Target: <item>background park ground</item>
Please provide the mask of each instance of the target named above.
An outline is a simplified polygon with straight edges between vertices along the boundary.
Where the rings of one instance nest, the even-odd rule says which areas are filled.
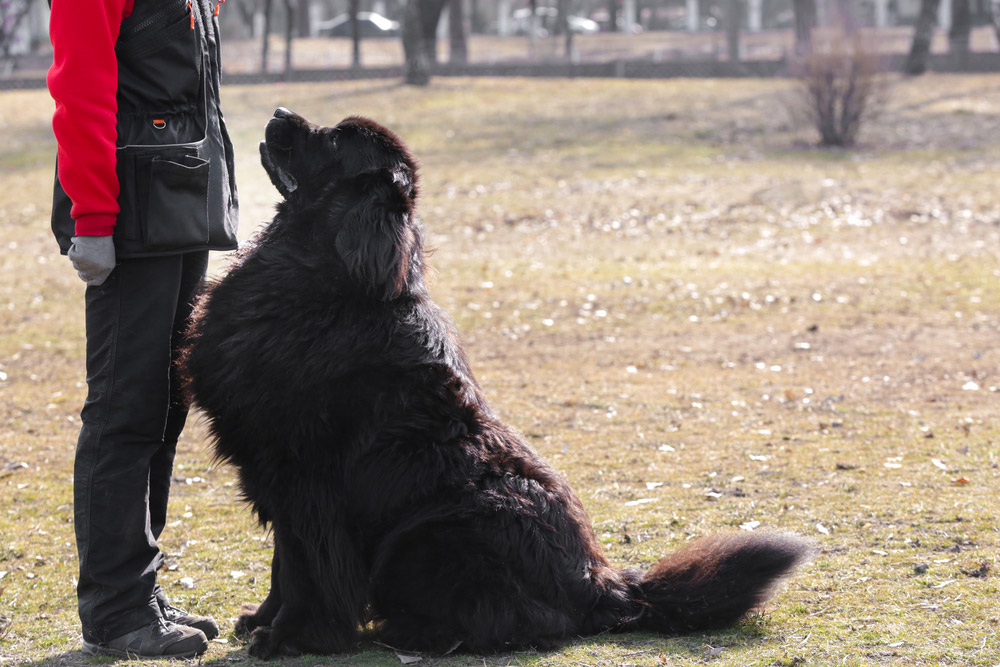
[[[408,142],[423,164],[422,214],[434,247],[432,293],[457,320],[476,372],[500,413],[571,479],[614,563],[644,568],[691,537],[723,530],[792,530],[814,539],[819,553],[760,614],[732,631],[674,637],[633,634],[585,638],[552,652],[422,658],[425,665],[763,665],[1000,665],[1000,493],[1000,345],[1000,75],[930,75],[896,83],[883,114],[865,127],[855,150],[817,150],[810,129],[792,123],[782,101],[794,84],[787,80],[613,80],[437,79],[425,90],[383,81],[225,88],[223,101],[236,145],[244,237],[269,218],[277,195],[257,163],[256,145],[273,108],[282,104],[326,125],[358,112],[387,123]],[[0,221],[0,665],[82,665],[74,592],[76,557],[72,527],[72,457],[84,395],[82,286],[46,228],[55,149],[46,92],[0,94]],[[215,616],[224,630],[201,662],[207,665],[254,663],[229,631],[241,603],[261,600],[268,588],[271,541],[240,502],[231,469],[213,464],[203,426],[194,416],[179,447],[169,522],[161,543],[170,556],[160,579],[177,605]],[[353,655],[287,660],[286,665],[398,665],[396,653],[366,638]]]

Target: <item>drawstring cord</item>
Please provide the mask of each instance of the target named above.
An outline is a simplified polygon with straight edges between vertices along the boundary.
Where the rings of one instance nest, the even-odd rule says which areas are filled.
[[[189,11],[190,17],[190,26],[191,30],[195,30],[195,17],[193,9],[193,5],[192,0],[187,1],[187,7]],[[214,10],[214,17],[218,18],[220,14],[220,6],[226,2],[226,0],[217,0]]]

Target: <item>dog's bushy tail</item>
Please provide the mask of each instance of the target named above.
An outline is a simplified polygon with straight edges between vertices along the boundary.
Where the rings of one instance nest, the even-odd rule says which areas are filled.
[[[768,599],[776,583],[808,558],[812,550],[808,542],[794,535],[778,533],[755,533],[743,532],[702,538],[663,558],[643,575],[638,585],[642,612],[626,623],[624,629],[644,630],[670,634],[723,628],[733,625],[748,612]]]

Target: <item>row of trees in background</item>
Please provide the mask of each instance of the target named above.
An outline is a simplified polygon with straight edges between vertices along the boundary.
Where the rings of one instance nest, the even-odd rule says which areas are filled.
[[[402,39],[406,60],[407,82],[425,83],[437,62],[437,46],[438,26],[443,16],[448,16],[449,63],[464,64],[468,57],[469,17],[481,14],[481,3],[473,2],[471,14],[466,7],[468,0],[407,0],[402,5]],[[912,46],[904,69],[911,74],[919,74],[926,70],[934,28],[937,24],[942,0],[920,0],[920,10],[917,17]],[[951,52],[960,56],[968,54],[972,20],[972,0],[950,0],[952,9],[949,43]],[[796,53],[800,55],[808,51],[812,32],[818,24],[818,0],[791,0],[796,40]],[[740,33],[745,14],[746,0],[721,0],[721,24],[726,33],[729,60],[738,60]],[[849,36],[856,34],[859,24],[850,0],[832,0],[829,21]],[[302,28],[302,20],[308,21],[305,0],[281,0],[286,12],[285,24],[287,35],[286,62],[290,65],[292,28],[296,23],[295,15],[299,16],[299,33],[308,34],[308,27]],[[554,36],[564,35],[566,57],[572,53],[574,33],[569,29],[570,0],[556,0],[556,18],[552,26]],[[265,19],[265,34],[270,33],[273,0],[244,1],[238,4],[249,22],[262,6]],[[353,66],[360,67],[360,30],[355,19],[352,23],[353,43]],[[995,29],[1000,43],[1000,0],[990,0]],[[619,0],[611,0],[607,7],[610,18],[606,25],[616,27]],[[349,0],[348,14],[356,18],[361,0]],[[527,0],[532,17],[537,14],[538,0]],[[262,63],[267,61],[267,40],[263,40]]]
[[[511,20],[513,14],[527,15],[531,9],[539,10],[545,33],[551,33],[556,13],[594,20],[603,32],[675,29],[693,31],[721,29],[728,15],[733,17],[728,0],[534,0],[463,0],[463,14],[467,15],[469,32],[509,35],[515,22]],[[793,7],[797,16],[819,15],[823,24],[844,20],[877,28],[915,23],[922,0],[812,0],[799,12],[800,0],[736,0],[736,21],[749,31],[790,28]],[[311,36],[310,25],[314,18],[347,12],[349,0],[292,0],[299,7],[297,29],[299,36]],[[952,25],[950,7],[954,4],[955,23],[990,20],[996,0],[972,0],[954,3],[944,0],[946,7],[941,15],[946,28]],[[406,0],[363,0],[362,10],[370,10],[401,21],[406,11]],[[237,8],[249,26],[251,16],[262,12],[266,0],[241,0]]]
[[[563,0],[242,0],[226,5],[225,28],[242,28],[243,34],[261,37],[261,71],[267,71],[270,43],[266,36],[283,30],[286,44],[284,54],[286,72],[292,70],[292,46],[294,37],[313,35],[319,19],[345,9],[351,24],[353,67],[361,67],[361,29],[357,18],[363,4],[400,20],[407,82],[418,84],[427,83],[438,58],[439,23],[447,16],[448,62],[461,65],[468,61],[468,34],[474,30],[481,31],[488,25],[487,15],[498,17],[519,7],[535,18],[541,9],[555,10],[555,21],[546,21],[546,33],[564,38],[567,59],[573,52],[574,32],[569,28],[571,12],[600,16],[604,30],[629,29],[630,24],[621,15],[655,15],[664,8],[696,14],[684,18],[689,29],[707,17],[709,27],[724,29],[729,60],[739,60],[741,28],[746,24],[747,11],[756,11],[758,27],[763,6],[773,15],[781,0]],[[851,38],[859,29],[858,0],[789,0],[795,35],[795,52],[799,57],[809,52],[811,37],[822,12],[825,26],[837,28]],[[45,0],[0,0],[0,56],[8,74],[15,61],[15,50],[24,50],[26,27],[33,10],[37,16]],[[949,50],[959,58],[969,53],[973,15],[990,14],[1000,43],[1000,0],[943,0],[950,4]],[[942,0],[920,0],[911,48],[904,68],[909,74],[919,74],[927,69],[932,37],[940,16]],[[901,0],[873,0],[875,14],[885,14],[890,4]],[[530,26],[529,35],[535,35],[535,25]]]
[[[911,49],[904,68],[907,73],[917,75],[926,71],[934,29],[940,12],[941,0],[921,0],[920,9],[915,28]],[[968,56],[970,49],[970,36],[972,25],[972,0],[951,0],[951,24],[948,34],[950,52],[960,57]],[[987,0],[993,26],[1000,45],[1000,0]]]
[[[920,7],[915,26],[911,47],[904,66],[904,72],[913,75],[923,74],[927,69],[934,29],[938,24],[942,0],[920,0]],[[970,37],[973,25],[972,0],[951,0],[951,22],[948,32],[949,52],[960,58],[970,54]],[[796,40],[796,53],[801,55],[809,51],[810,36],[817,23],[817,0],[792,0]],[[834,26],[852,40],[858,31],[858,24],[851,11],[849,0],[837,0]],[[1000,0],[989,0],[990,16],[1000,45]]]
[[[438,60],[438,26],[444,16],[448,17],[449,64],[466,64],[468,57],[469,13],[465,5],[473,1],[473,16],[482,8],[477,0],[403,0],[401,20],[406,82],[418,85],[426,84]],[[904,68],[909,75],[926,72],[934,29],[938,22],[942,0],[920,0],[920,10],[917,18],[911,47]],[[950,52],[961,58],[969,53],[974,0],[949,0],[952,8],[949,42]],[[795,53],[800,57],[810,52],[812,35],[818,24],[819,8],[816,0],[791,0],[795,38]],[[726,34],[727,50],[731,61],[739,60],[741,27],[744,23],[747,0],[719,0],[721,8],[721,26]],[[852,40],[860,28],[851,0],[827,0],[827,25],[832,26]],[[569,27],[571,0],[555,0],[556,19],[552,25],[552,33],[565,38],[565,53],[568,58],[572,52],[574,34]],[[286,66],[291,65],[291,43],[296,17],[305,18],[307,0],[280,0],[285,8]],[[245,0],[239,4],[248,22],[261,6],[265,20],[264,34],[270,33],[273,0]],[[348,13],[352,20],[353,66],[361,66],[360,46],[361,33],[356,19],[361,0],[349,0]],[[1000,0],[987,0],[990,4],[994,26],[1000,44]],[[619,22],[613,19],[618,14],[620,0],[610,0],[607,6],[612,28]],[[532,17],[540,6],[538,0],[526,0]],[[262,64],[267,62],[267,39],[263,43]]]
[[[402,27],[401,33],[409,81],[415,83],[426,82],[432,69],[438,62],[438,43],[439,27],[443,18],[447,17],[449,51],[449,63],[464,64],[468,61],[468,35],[477,24],[482,32],[484,25],[481,0],[402,0],[399,10]],[[303,0],[281,0],[286,43],[285,52],[286,69],[290,69],[293,36],[310,36],[315,4]],[[273,34],[275,0],[244,0],[238,4],[241,18],[246,28],[256,33],[255,22],[262,18],[262,37]],[[362,33],[358,15],[361,10],[361,0],[347,0],[352,44],[352,66],[360,68]],[[555,34],[573,38],[567,23],[570,0],[557,0],[558,17],[555,23]],[[268,60],[268,38],[262,40],[261,64],[264,71]],[[527,0],[533,16],[540,5],[537,0]],[[376,2],[375,7],[386,3]],[[471,13],[466,6],[471,4]]]

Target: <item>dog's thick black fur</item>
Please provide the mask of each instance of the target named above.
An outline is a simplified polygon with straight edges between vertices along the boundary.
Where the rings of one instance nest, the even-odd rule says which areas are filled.
[[[343,651],[352,648],[360,625],[372,620],[383,642],[401,648],[444,653],[459,643],[473,652],[549,646],[565,638],[611,630],[643,629],[671,633],[728,627],[766,599],[773,584],[805,558],[807,544],[790,535],[743,533],[704,538],[659,561],[647,573],[613,568],[602,553],[582,505],[565,480],[494,414],[471,372],[451,321],[428,295],[424,280],[423,231],[414,209],[418,179],[414,160],[398,137],[369,119],[349,118],[333,128],[318,127],[281,108],[267,126],[261,150],[263,164],[284,199],[275,218],[227,274],[204,295],[193,319],[184,362],[192,397],[208,416],[218,457],[236,466],[242,490],[261,520],[272,525],[275,543],[270,594],[240,618],[236,629],[253,633],[249,651],[256,656]]]

